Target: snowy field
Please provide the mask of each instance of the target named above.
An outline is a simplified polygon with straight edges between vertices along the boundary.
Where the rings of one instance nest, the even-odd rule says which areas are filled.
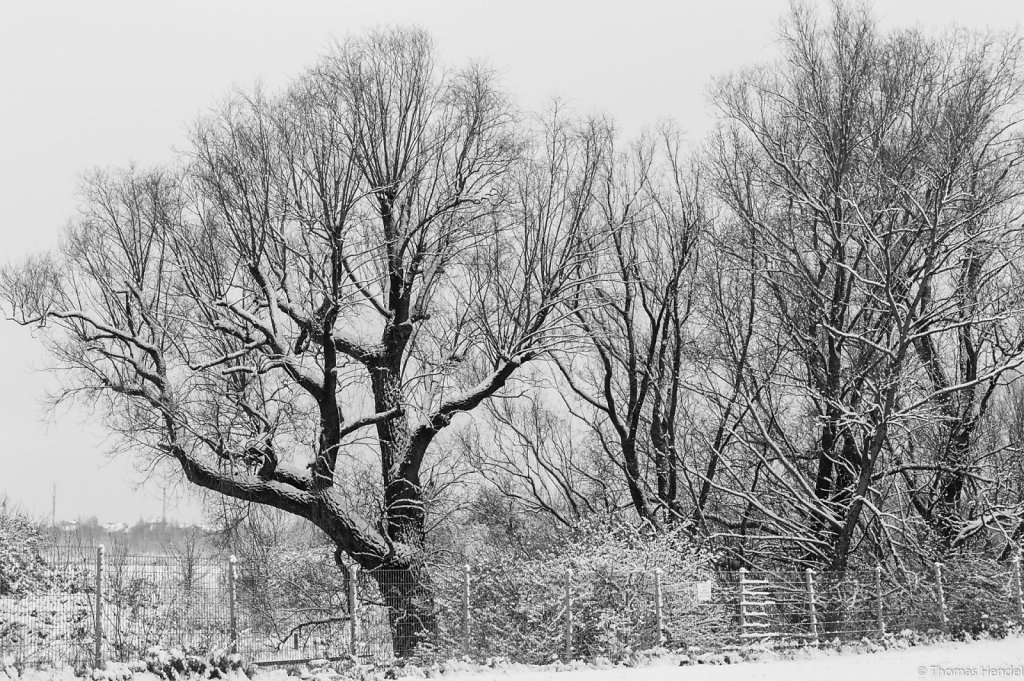
[[[789,681],[888,681],[973,678],[980,679],[1024,679],[1024,639],[1013,637],[997,641],[955,642],[874,653],[850,654],[815,652],[810,659],[746,663],[718,666],[622,668],[560,672],[555,671],[503,673],[499,671],[465,678],[480,679],[503,679],[507,681],[658,681],[751,681],[773,679]]]

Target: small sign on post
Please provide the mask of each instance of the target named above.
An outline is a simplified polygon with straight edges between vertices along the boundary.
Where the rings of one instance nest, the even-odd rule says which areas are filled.
[[[103,583],[104,557],[105,547],[101,544],[97,549],[96,562],[95,603],[94,639],[95,643],[94,648],[94,664],[97,669],[102,668],[103,658],[103,624],[102,620],[103,614]]]
[[[700,603],[712,602],[714,597],[715,580],[705,580],[707,581],[696,582],[694,585],[694,596],[697,602]]]

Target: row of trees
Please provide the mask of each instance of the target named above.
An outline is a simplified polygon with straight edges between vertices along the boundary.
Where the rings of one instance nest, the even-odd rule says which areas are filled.
[[[422,598],[433,535],[456,536],[466,498],[507,514],[510,523],[538,516],[567,527],[595,514],[632,515],[656,533],[686,527],[734,561],[763,565],[781,561],[842,571],[854,562],[882,560],[893,567],[963,549],[1009,555],[1023,532],[1024,471],[1017,450],[1022,400],[1013,383],[1024,356],[1021,208],[1021,44],[1015,36],[880,30],[865,9],[838,4],[826,21],[797,5],[783,26],[779,61],[723,78],[712,88],[718,127],[696,154],[670,124],[625,142],[610,121],[553,108],[541,116],[519,112],[483,66],[446,69],[436,63],[430,37],[415,29],[388,30],[345,41],[282,92],[236,92],[194,126],[189,149],[173,167],[96,172],[84,181],[83,204],[57,252],[5,267],[0,292],[9,318],[40,329],[66,379],[64,397],[89,400],[130,450],[170,462],[190,483],[241,502],[267,505],[310,521],[336,546],[336,560],[373,571],[394,613],[395,640],[411,647],[432,617]]]
[[[867,561],[927,560],[955,550],[983,550],[1007,558],[1021,536],[1020,395],[1014,385],[1024,348],[1019,280],[1022,257],[1020,43],[1016,37],[987,37],[954,30],[934,38],[917,31],[880,32],[866,10],[839,5],[824,25],[807,9],[796,7],[781,33],[782,61],[719,79],[713,89],[719,125],[691,166],[684,162],[670,131],[610,153],[593,199],[602,242],[591,257],[596,277],[573,304],[571,341],[551,354],[552,381],[565,405],[553,413],[544,397],[490,407],[493,440],[466,440],[482,470],[491,470],[531,508],[546,510],[565,522],[627,497],[636,515],[656,528],[686,522],[748,563],[795,562],[842,572],[856,555]],[[571,413],[578,431],[565,431],[563,412]]]

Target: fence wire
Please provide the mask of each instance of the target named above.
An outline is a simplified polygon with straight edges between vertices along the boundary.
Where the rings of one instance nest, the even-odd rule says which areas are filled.
[[[426,566],[413,570],[341,570],[328,556],[285,556],[289,571],[270,570],[264,562],[234,564],[225,559],[182,555],[134,555],[115,550],[106,552],[100,567],[95,554],[53,549],[41,557],[59,578],[47,592],[0,596],[0,655],[13,655],[19,664],[65,663],[84,670],[100,660],[129,661],[157,645],[193,654],[236,651],[252,662],[283,665],[318,658],[356,657],[366,661],[407,657],[425,660],[502,658],[529,663],[604,656],[614,660],[656,646],[695,653],[771,640],[780,645],[874,638],[906,629],[1000,633],[1021,620],[1019,577],[1013,564],[971,561],[920,571],[848,570],[841,575],[803,571],[740,571],[681,576],[659,570],[621,571],[606,567],[572,571],[550,568],[528,573],[501,566]]]

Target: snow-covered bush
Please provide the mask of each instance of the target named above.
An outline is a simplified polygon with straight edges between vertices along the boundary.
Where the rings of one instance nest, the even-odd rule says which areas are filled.
[[[237,564],[237,586],[239,618],[250,645],[274,651],[282,644],[282,639],[295,637],[304,647],[313,641],[322,639],[334,643],[335,648],[343,645],[345,625],[339,618],[348,609],[346,574],[335,562],[330,552],[322,548],[297,548],[284,546],[249,560],[240,560]]]
[[[603,656],[619,660],[639,649],[655,646],[662,640],[675,647],[715,643],[707,639],[726,629],[730,615],[724,607],[699,601],[695,586],[712,580],[711,556],[696,546],[682,530],[655,535],[615,522],[582,524],[573,530],[568,541],[533,558],[493,552],[474,567],[471,594],[471,649],[478,654],[506,657],[517,661],[542,662],[565,657],[566,607],[570,599],[573,614],[572,657],[580,658]],[[662,569],[663,631],[657,632],[655,600],[655,569]]]
[[[87,654],[90,612],[87,598],[82,592],[81,571],[71,566],[52,566],[42,557],[41,552],[45,538],[38,525],[0,500],[0,652],[11,652],[20,664],[31,664],[43,661],[75,662]]]
[[[953,633],[961,632],[975,636],[982,634],[998,638],[1005,637],[1017,622],[1015,581],[1012,566],[976,555],[964,555],[945,561],[942,570],[949,631]]]
[[[39,527],[23,514],[10,507],[5,499],[0,499],[0,596],[13,596],[44,591],[52,586],[54,575],[40,555],[40,548],[43,541],[42,533]]]

